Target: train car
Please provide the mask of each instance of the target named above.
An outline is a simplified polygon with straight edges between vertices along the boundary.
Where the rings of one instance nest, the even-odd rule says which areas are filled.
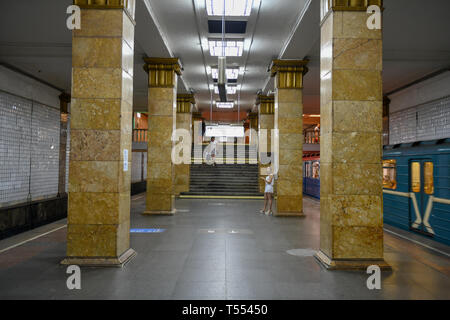
[[[440,139],[442,140],[418,142],[384,147],[383,158],[383,198],[384,222],[403,229],[424,234],[450,246],[450,139]]]
[[[387,146],[383,147],[383,209],[384,223],[406,230],[422,234],[433,238],[437,241],[450,245],[450,139],[445,139]],[[303,158],[303,194],[320,199],[320,155],[305,154]]]
[[[316,152],[305,152],[303,158],[303,192],[304,194],[315,198],[320,199],[320,153]]]

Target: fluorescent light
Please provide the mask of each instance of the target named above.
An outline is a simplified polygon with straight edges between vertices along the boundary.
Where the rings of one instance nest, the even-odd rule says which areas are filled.
[[[234,102],[216,102],[216,104],[217,108],[230,109],[232,109],[234,106]]]
[[[248,16],[250,15],[253,3],[253,0],[225,0],[225,16]],[[224,0],[206,0],[206,6],[208,15],[213,16],[222,16],[224,12]]]
[[[205,51],[209,49],[209,47],[208,40],[206,39],[202,39],[201,44],[204,51],[205,49]]]
[[[245,68],[244,67],[240,67],[239,70],[239,74],[242,75],[245,73]]]
[[[237,87],[235,86],[230,86],[226,85],[226,88],[227,94],[236,94]],[[218,86],[216,84],[214,87],[214,92],[215,94],[219,94]]]
[[[239,73],[239,69],[235,68],[227,68],[226,71],[227,79],[230,80],[234,80],[238,79]],[[212,77],[214,80],[218,79],[218,68],[213,68],[211,69]]]
[[[211,70],[212,71],[210,66],[207,66],[206,69],[207,74],[211,74]]]
[[[141,114],[139,113],[137,113],[137,118],[141,118]]]
[[[222,47],[223,42],[220,40],[211,40],[210,38],[209,43],[209,47],[211,56],[223,56],[224,53],[226,57],[227,56],[232,56],[236,57],[238,56],[242,56],[244,47],[244,41],[242,40],[228,40],[224,41],[225,45],[225,51],[223,51],[223,45]]]
[[[303,116],[307,117],[316,118],[320,118],[321,117],[319,113],[319,115],[309,114],[304,114]]]

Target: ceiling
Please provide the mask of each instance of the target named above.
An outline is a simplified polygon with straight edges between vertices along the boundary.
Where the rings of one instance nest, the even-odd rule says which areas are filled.
[[[262,90],[266,93],[274,89],[267,69],[273,58],[300,59],[307,57],[310,61],[304,83],[304,113],[320,113],[320,28],[318,0],[262,0],[254,3],[250,16],[237,18],[247,21],[246,33],[242,35],[227,34],[227,38],[245,38],[245,49],[241,58],[227,58],[227,64],[245,68],[245,73],[238,78],[238,84],[242,85],[239,97],[241,111],[252,109],[257,91]],[[144,57],[179,57],[185,69],[177,90],[182,93],[194,90],[199,110],[210,110],[212,77],[207,74],[206,66],[217,65],[217,58],[211,57],[208,51],[200,44],[209,37],[220,37],[220,34],[209,34],[205,0],[137,0],[136,15],[134,101],[134,110],[145,111],[147,107],[147,75],[142,67]],[[70,92],[71,80],[71,33],[66,27],[66,8],[72,4],[72,0],[17,0],[0,2],[0,30],[9,30],[0,34],[0,61],[42,80],[57,88]],[[422,0],[385,0],[383,40],[384,65],[383,76],[383,90],[385,94],[450,65],[450,38],[446,31],[450,29],[450,20],[446,16],[450,9],[450,0],[434,0],[425,6]],[[230,100],[239,100],[237,95],[229,95]],[[213,101],[219,98],[213,93]]]

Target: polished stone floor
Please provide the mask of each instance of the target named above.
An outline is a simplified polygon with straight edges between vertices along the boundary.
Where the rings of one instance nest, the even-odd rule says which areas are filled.
[[[144,194],[133,197],[131,228],[161,228],[166,230],[160,233],[131,233],[131,245],[139,254],[123,268],[83,268],[81,272],[81,290],[68,290],[66,284],[66,267],[58,264],[64,258],[66,229],[64,220],[0,242],[0,299],[450,299],[450,260],[447,246],[439,245],[440,253],[402,238],[389,232],[385,232],[385,258],[393,267],[393,272],[382,272],[382,290],[368,290],[366,284],[368,275],[363,272],[326,271],[310,254],[319,247],[319,201],[304,198],[305,218],[276,218],[258,214],[262,202],[258,200],[177,200],[178,213],[174,216],[142,216],[145,206]],[[60,229],[23,244],[2,252],[6,248],[55,229]],[[314,249],[303,251],[304,256],[296,256],[286,253],[292,249]],[[390,229],[401,235],[409,235],[398,230]]]

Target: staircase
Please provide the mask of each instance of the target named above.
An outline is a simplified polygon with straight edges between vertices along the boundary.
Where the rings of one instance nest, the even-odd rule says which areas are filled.
[[[223,164],[210,165],[205,163],[199,164],[194,163],[194,159],[198,160],[199,154],[192,158],[192,162],[190,170],[190,191],[181,194],[180,197],[185,198],[218,197],[243,198],[259,198],[264,196],[259,192],[258,171],[258,164],[250,164],[248,160],[249,156],[256,160],[256,151],[253,146],[247,146],[238,151],[236,145],[227,145],[226,148],[234,147],[234,153],[233,164],[229,163],[231,159],[226,159],[222,156],[226,154],[226,149],[223,145],[223,153],[221,149],[222,147],[219,143],[217,158],[223,160]],[[245,163],[238,163],[238,159],[242,161],[245,159]]]

